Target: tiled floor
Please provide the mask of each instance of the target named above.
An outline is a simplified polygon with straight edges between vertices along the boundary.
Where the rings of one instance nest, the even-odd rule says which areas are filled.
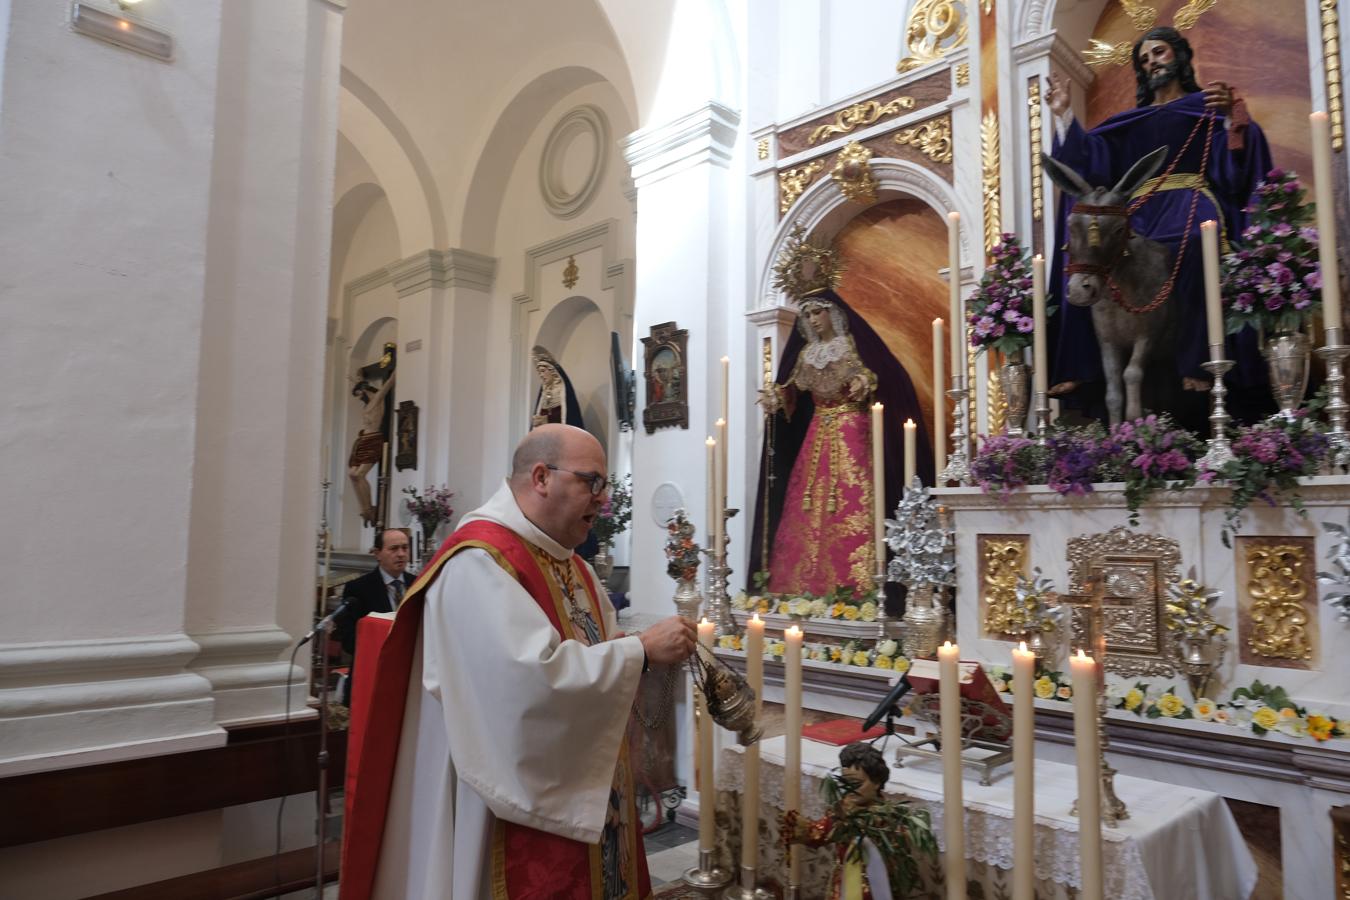
[[[685,871],[697,865],[698,858],[697,831],[678,823],[669,823],[643,837],[653,888],[672,882],[678,882]]]

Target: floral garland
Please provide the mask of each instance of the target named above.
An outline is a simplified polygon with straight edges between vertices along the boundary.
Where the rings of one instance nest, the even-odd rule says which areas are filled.
[[[880,641],[869,647],[868,642],[855,639],[839,644],[824,642],[804,643],[802,659],[861,668],[875,668],[903,673],[909,670],[910,660],[900,653],[898,642],[890,639]],[[781,663],[785,652],[785,642],[771,639],[764,642],[764,658]],[[720,636],[717,646],[721,649],[744,652],[744,636],[740,633]]]
[[[847,600],[840,590],[825,596],[799,595],[753,595],[739,594],[730,601],[733,610],[751,613],[788,615],[797,618],[811,618],[871,622],[877,620],[878,606],[874,600],[854,597],[847,589]]]

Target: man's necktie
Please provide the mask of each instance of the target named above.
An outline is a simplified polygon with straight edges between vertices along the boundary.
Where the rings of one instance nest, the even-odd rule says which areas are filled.
[[[405,585],[402,579],[401,578],[389,583],[392,590],[392,607],[396,611],[401,602],[403,596]]]

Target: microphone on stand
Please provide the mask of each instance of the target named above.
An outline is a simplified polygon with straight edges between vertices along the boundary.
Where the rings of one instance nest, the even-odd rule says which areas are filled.
[[[894,712],[899,701],[912,687],[906,672],[901,676],[886,696],[867,717],[863,723],[862,730],[866,731],[877,725],[883,717],[889,718]]]
[[[331,613],[320,620],[311,631],[304,636],[297,646],[302,646],[320,633],[328,630],[339,615],[346,611],[352,602],[352,598],[347,598]]]

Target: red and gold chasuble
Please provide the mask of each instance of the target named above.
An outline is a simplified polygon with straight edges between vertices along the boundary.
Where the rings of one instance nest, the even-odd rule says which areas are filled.
[[[380,655],[367,732],[372,740],[363,751],[342,849],[342,900],[363,900],[371,895],[388,806],[409,680],[427,592],[448,560],[463,549],[483,549],[533,597],[563,640],[576,640],[589,645],[608,639],[598,589],[577,555],[562,563],[503,526],[482,519],[463,526],[448,538],[408,592]],[[492,840],[491,876],[493,897],[498,900],[643,900],[651,894],[627,746],[620,751],[601,843],[592,845],[496,818]],[[560,752],[587,752],[587,748],[560,748]]]

